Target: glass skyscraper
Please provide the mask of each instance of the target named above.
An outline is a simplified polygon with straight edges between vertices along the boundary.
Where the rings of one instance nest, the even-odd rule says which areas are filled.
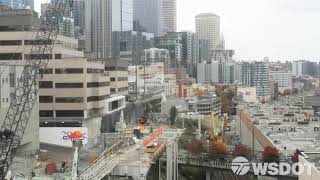
[[[0,5],[4,5],[10,7],[14,9],[34,9],[34,0],[0,0]]]
[[[159,36],[162,31],[162,17],[161,4],[160,0],[134,0],[133,3],[133,10],[134,30],[136,31],[141,30],[145,32],[152,33],[156,36]]]

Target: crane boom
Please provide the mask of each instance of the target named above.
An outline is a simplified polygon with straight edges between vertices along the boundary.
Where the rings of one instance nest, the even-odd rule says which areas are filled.
[[[41,18],[41,23],[33,44],[32,45],[29,58],[27,59],[19,81],[15,91],[15,95],[11,101],[10,105],[0,130],[1,134],[0,139],[0,179],[3,179],[8,171],[17,149],[20,145],[22,138],[30,117],[34,105],[37,100],[38,88],[37,83],[39,79],[41,79],[50,59],[46,54],[51,54],[59,31],[59,26],[62,21],[62,19],[65,15],[68,5],[70,6],[73,4],[73,0],[53,0],[50,4],[45,13]]]

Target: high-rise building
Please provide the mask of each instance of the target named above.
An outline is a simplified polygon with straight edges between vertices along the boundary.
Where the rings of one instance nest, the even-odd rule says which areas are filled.
[[[269,67],[268,63],[264,62],[255,62],[251,63],[246,62],[242,63],[242,85],[245,86],[252,87],[256,87],[257,95],[257,96],[262,97],[270,97],[269,77]]]
[[[85,23],[85,0],[74,0],[73,5],[73,10],[72,8],[74,22],[75,36],[78,37],[82,35],[84,35]]]
[[[75,26],[74,20],[71,16],[71,14],[63,18],[59,26],[59,34],[70,37],[74,37],[75,33],[75,29],[74,24]],[[44,15],[46,10],[50,4],[48,3],[44,3],[42,4],[41,5],[41,15]]]
[[[150,33],[152,33],[156,36],[160,35],[162,31],[162,19],[161,4],[160,0],[134,0],[133,3],[133,10],[134,30],[137,31],[142,31]]]
[[[298,61],[294,61],[292,64],[292,72],[293,76],[298,77],[305,75],[314,76],[318,75],[318,69],[319,65],[315,62],[312,62],[304,60],[300,60]]]
[[[153,37],[154,37],[152,33],[139,32],[133,31],[123,31],[125,32],[121,32],[120,39],[120,58],[124,60],[127,60],[130,65],[142,64],[143,60],[143,53],[144,49],[148,49],[152,47],[153,45]]]
[[[218,15],[210,13],[201,13],[203,14],[199,14],[195,17],[195,21],[196,33],[197,34],[199,39],[204,39],[208,40],[209,51],[210,51],[214,50],[219,43],[220,41],[220,18]]]
[[[169,50],[171,63],[171,67],[177,67],[181,64],[182,56],[182,36],[180,33],[174,32],[169,32],[163,36],[154,38],[154,46],[160,49],[165,49]]]
[[[4,5],[10,7],[14,9],[34,9],[34,0],[0,0],[0,5]]]
[[[208,40],[204,39],[199,39],[198,35],[196,34],[194,34],[193,53],[193,60],[195,63],[199,63],[204,61],[208,61],[209,59],[209,53]]]
[[[212,62],[208,62],[204,61],[197,64],[197,82],[200,83],[210,83],[215,84],[219,83],[219,77],[220,79],[219,72],[220,63],[216,61]]]
[[[161,0],[162,21],[163,26],[162,31],[163,32],[174,32],[176,31],[177,21],[177,12],[176,8],[177,8],[176,4],[176,0]]]
[[[112,57],[112,0],[91,0],[89,1],[85,1],[85,23],[86,27],[85,30],[86,42],[86,46],[85,50],[88,55],[88,57],[93,58],[103,59],[105,60]]]
[[[182,56],[181,65],[187,69],[187,72],[189,76],[195,77],[196,71],[196,61],[193,61],[193,52],[194,40],[194,36],[192,32],[180,32],[182,40],[181,39],[182,49]]]
[[[133,0],[121,0],[121,31],[132,31],[133,29]]]

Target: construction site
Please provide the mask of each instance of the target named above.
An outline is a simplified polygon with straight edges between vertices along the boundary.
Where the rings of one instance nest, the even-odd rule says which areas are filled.
[[[0,133],[0,179],[81,179],[85,180],[116,179],[177,179],[179,175],[178,160],[179,155],[178,142],[184,130],[158,122],[151,122],[150,117],[141,117],[132,121],[127,125],[128,120],[124,118],[123,110],[115,126],[114,133],[100,133],[99,126],[101,119],[95,118],[85,121],[79,120],[75,122],[76,126],[68,128],[60,127],[58,123],[49,121],[50,119],[42,118],[40,122],[36,115],[39,110],[38,103],[38,93],[50,93],[46,90],[39,91],[38,84],[42,89],[51,87],[48,75],[52,70],[53,65],[48,55],[55,51],[56,42],[71,41],[58,35],[63,18],[73,4],[73,0],[57,0],[50,3],[39,21],[34,17],[38,16],[29,10],[21,11],[10,11],[4,7],[3,12],[4,17],[17,17],[22,16],[29,17],[33,21],[28,21],[21,27],[39,26],[36,32],[23,35],[18,33],[14,36],[7,36],[7,38],[21,37],[27,47],[29,55],[23,55],[25,50],[17,45],[17,51],[21,53],[21,62],[5,61],[1,66],[2,73],[12,71],[19,67],[15,86],[10,93],[12,99],[7,104],[7,108],[3,108]],[[224,130],[224,123],[220,123],[218,132],[212,133],[209,139],[224,144],[223,138],[218,138]],[[121,98],[109,98],[115,101],[110,103],[109,112],[123,107],[123,103]],[[58,69],[56,64],[55,74],[81,72],[75,69],[69,70]],[[89,67],[98,69],[87,69],[88,73],[100,72],[98,65],[93,65]],[[40,109],[41,117],[51,117],[49,111]],[[49,96],[41,96],[40,102],[51,102]],[[63,121],[61,125],[72,124],[71,120]],[[58,118],[62,112],[56,111],[53,117]],[[55,83],[56,88],[62,87],[67,84]],[[55,102],[62,102],[68,100],[61,98]],[[89,85],[99,87],[99,83]],[[66,88],[73,88],[69,85],[77,85],[70,83]],[[85,116],[90,112],[80,112]],[[213,129],[216,129],[216,124],[213,124]],[[79,52],[76,56],[83,56]],[[70,101],[78,101],[74,98]],[[56,59],[60,57],[55,54]],[[80,113],[75,111],[69,113]],[[15,23],[25,23],[20,21]],[[40,81],[44,78],[48,80]],[[41,124],[40,128],[36,124]],[[52,128],[53,124],[57,126]],[[58,44],[59,49],[61,44]]]

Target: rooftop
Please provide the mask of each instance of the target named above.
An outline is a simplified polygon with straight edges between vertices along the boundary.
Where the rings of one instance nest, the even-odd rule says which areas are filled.
[[[297,149],[304,151],[320,151],[320,121],[319,117],[314,116],[314,110],[307,108],[301,108],[297,106],[289,106],[267,105],[259,105],[259,108],[255,107],[249,107],[249,112],[251,119],[254,123],[267,138],[285,154],[291,154]]]

